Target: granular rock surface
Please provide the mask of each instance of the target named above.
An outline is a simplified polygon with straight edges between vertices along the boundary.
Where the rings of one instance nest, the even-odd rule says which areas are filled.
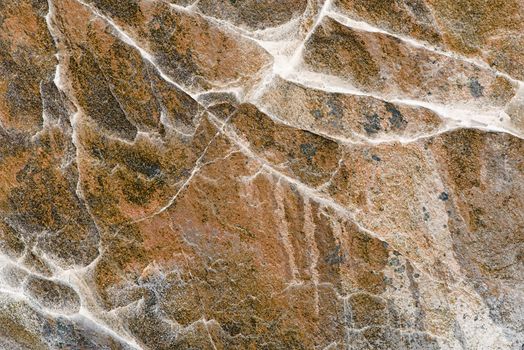
[[[0,0],[0,349],[103,349],[120,350],[216,349],[454,349],[519,350],[524,348],[524,2],[513,0]]]

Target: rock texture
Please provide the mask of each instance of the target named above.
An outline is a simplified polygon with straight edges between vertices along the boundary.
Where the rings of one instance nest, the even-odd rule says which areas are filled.
[[[216,0],[0,0],[0,349],[452,349],[521,350],[524,346],[524,8],[521,0]]]

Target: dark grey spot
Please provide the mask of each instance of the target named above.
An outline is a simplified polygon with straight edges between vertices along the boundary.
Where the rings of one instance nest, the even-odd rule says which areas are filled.
[[[405,128],[408,122],[406,121],[401,113],[394,105],[390,103],[386,103],[385,105],[386,109],[390,114],[391,112],[391,117],[389,118],[389,122],[392,127],[397,129],[401,129]]]
[[[389,265],[392,266],[400,266],[400,262],[398,258],[397,257],[393,257],[389,262]]]
[[[300,145],[300,149],[302,153],[303,154],[310,160],[316,154],[317,150],[315,146],[309,143],[305,143]]]
[[[161,165],[154,161],[150,161],[139,157],[128,157],[130,158],[125,158],[125,162],[128,167],[132,170],[143,174],[149,178],[152,178],[161,174]]]
[[[241,333],[241,325],[235,322],[227,322],[222,325],[222,327],[223,329],[232,336],[235,336]]]
[[[442,192],[438,197],[439,199],[443,201],[447,201],[449,198],[448,194],[446,192]]]
[[[404,267],[403,265],[399,267],[393,270],[397,273],[403,273],[405,270],[405,265]]]
[[[343,263],[345,259],[345,255],[341,250],[341,246],[337,245],[333,251],[331,251],[326,257],[324,261],[330,265],[337,265]]]
[[[312,110],[311,113],[312,114],[314,118],[319,119],[321,119],[323,116],[322,112],[320,110],[316,109],[314,110]]]
[[[419,19],[424,20],[420,22],[427,22],[431,23],[431,13],[428,8],[425,4],[424,1],[418,0],[406,0],[405,3],[411,12]]]
[[[104,153],[101,149],[93,145],[93,146],[90,147],[91,153],[94,156],[98,159],[102,161],[104,161],[105,160]]]
[[[478,81],[476,78],[470,78],[468,84],[469,89],[472,96],[476,98],[482,97],[484,88]]]
[[[380,122],[381,124],[381,118],[376,113],[372,115],[366,115],[366,122],[362,124],[365,131],[369,134],[373,134],[379,132],[382,128]]]
[[[343,109],[340,105],[337,100],[333,99],[329,99],[327,102],[327,106],[330,108],[329,115],[331,115],[337,117],[341,117],[343,114]]]
[[[372,159],[376,161],[381,161],[381,158],[380,157],[376,155],[372,155]]]

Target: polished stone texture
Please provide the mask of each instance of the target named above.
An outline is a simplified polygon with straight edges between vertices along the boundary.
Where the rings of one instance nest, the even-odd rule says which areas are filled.
[[[524,2],[513,0],[0,0],[0,349],[131,349],[138,350],[197,349],[451,349],[522,350],[524,339]]]

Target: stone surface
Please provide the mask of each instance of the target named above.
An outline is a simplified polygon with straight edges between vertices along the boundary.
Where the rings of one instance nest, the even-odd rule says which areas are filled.
[[[524,84],[522,20],[524,5],[520,1],[347,0],[245,1],[127,0],[24,0],[0,3],[0,325],[1,349],[505,349],[520,350],[524,345]]]

